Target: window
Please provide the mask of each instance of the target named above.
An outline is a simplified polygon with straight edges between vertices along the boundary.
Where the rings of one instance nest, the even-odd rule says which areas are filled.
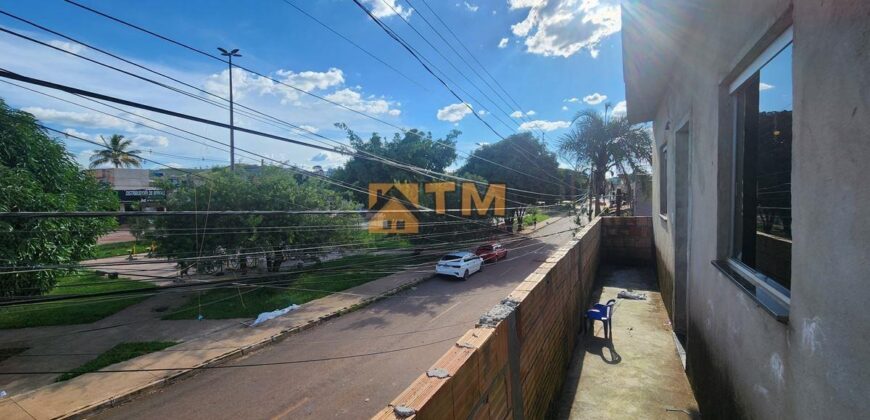
[[[392,224],[391,221],[392,220],[383,220],[383,229],[391,229]]]
[[[734,201],[731,252],[731,263],[741,272],[747,272],[754,281],[782,303],[787,303],[791,284],[792,215],[791,211],[792,129],[792,54],[791,31],[789,30],[766,51],[731,86],[731,95],[734,106]]]
[[[668,203],[668,187],[667,189],[668,181],[668,153],[667,144],[660,147],[659,160],[659,166],[658,170],[659,176],[659,211],[661,215],[667,215]]]
[[[399,230],[404,230],[405,228],[405,221],[403,220],[397,220],[396,223],[396,229]]]

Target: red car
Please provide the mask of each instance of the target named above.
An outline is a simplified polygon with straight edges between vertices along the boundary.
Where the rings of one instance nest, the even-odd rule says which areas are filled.
[[[484,262],[495,262],[499,260],[507,257],[507,249],[500,244],[496,243],[491,243],[489,244],[485,244],[480,246],[475,250],[475,254],[483,259]]]

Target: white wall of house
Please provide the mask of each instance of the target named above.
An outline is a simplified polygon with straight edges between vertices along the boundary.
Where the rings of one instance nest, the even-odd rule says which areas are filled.
[[[653,204],[654,232],[660,281],[676,329],[680,327],[677,295],[684,293],[687,369],[705,418],[860,418],[870,413],[870,261],[870,77],[870,2],[865,0],[809,1],[757,0],[637,1],[623,2],[623,34],[629,118],[654,121]],[[733,109],[729,84],[788,27],[793,28],[793,126],[791,183],[792,229],[791,291],[786,319],[778,319],[730,277],[710,262],[730,257],[733,171]],[[668,146],[667,212],[660,208],[660,153],[663,143]],[[671,63],[657,68],[648,67],[641,50]],[[688,127],[684,150],[679,150],[680,128]],[[685,223],[681,238],[679,223]],[[686,284],[678,284],[681,273]]]

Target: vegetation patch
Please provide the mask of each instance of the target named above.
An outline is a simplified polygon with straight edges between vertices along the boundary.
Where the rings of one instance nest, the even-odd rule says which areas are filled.
[[[250,286],[244,286],[211,290],[192,297],[184,304],[163,318],[169,320],[196,319],[200,314],[207,319],[252,318],[260,313],[287,307],[292,304],[301,304],[375,280],[407,268],[407,265],[433,261],[441,256],[423,255],[358,255],[318,264],[304,269],[302,273],[287,273],[286,277],[266,277],[258,282],[250,282],[251,286],[262,286],[252,291]]]
[[[0,329],[8,329],[60,325],[81,324],[95,322],[147,298],[147,296],[134,296],[124,297],[113,296],[100,298],[85,298],[0,308]],[[104,292],[147,289],[155,287],[148,283],[120,278],[112,280],[101,277],[90,271],[82,271],[58,277],[58,284],[47,294],[56,296],[99,293]]]
[[[96,358],[87,362],[81,366],[63,374],[56,378],[55,382],[60,382],[68,380],[86,373],[97,371],[111,365],[135,358],[150,353],[160,351],[177,344],[177,342],[165,341],[152,341],[150,342],[134,342],[122,343],[101,354]]]
[[[131,249],[136,246],[135,252],[138,253],[147,252],[147,246],[141,244],[137,244],[136,241],[126,241],[128,242],[123,242],[103,244],[96,245],[93,250],[93,258],[97,259],[129,255]]]

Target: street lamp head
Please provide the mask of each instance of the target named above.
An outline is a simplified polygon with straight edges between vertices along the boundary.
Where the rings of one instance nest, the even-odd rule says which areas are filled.
[[[241,54],[238,54],[239,49],[234,49],[230,51],[228,51],[224,48],[218,47],[218,49],[221,53],[222,56],[241,57]]]

